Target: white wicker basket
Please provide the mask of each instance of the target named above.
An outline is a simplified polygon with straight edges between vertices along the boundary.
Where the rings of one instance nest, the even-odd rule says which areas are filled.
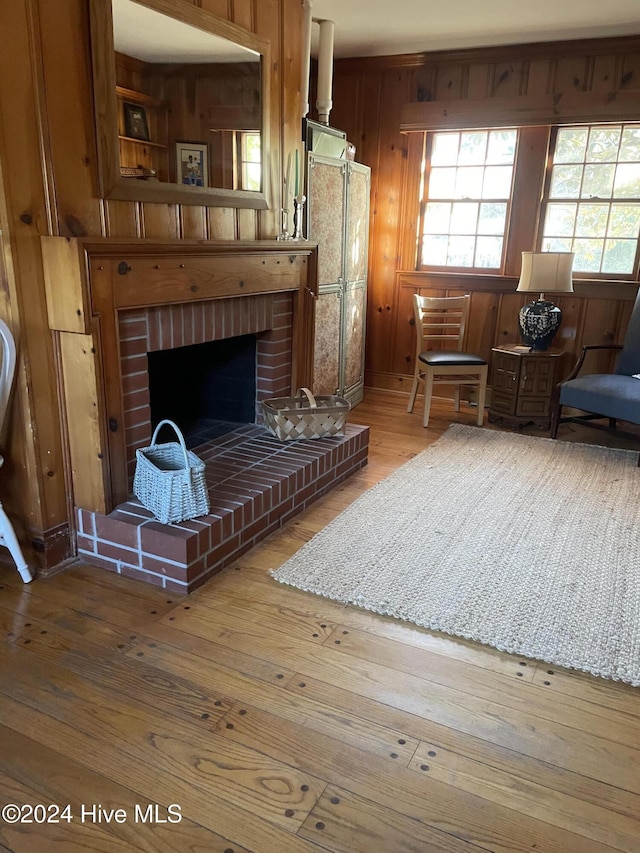
[[[196,454],[187,450],[181,431],[173,421],[162,419],[155,428],[150,446],[136,451],[137,458],[133,489],[134,493],[145,507],[151,511],[158,520],[165,524],[189,519],[209,513],[208,493],[205,478],[205,465]],[[175,431],[179,441],[160,444],[156,444],[156,436],[164,424],[170,425]]]
[[[263,411],[266,426],[275,437],[283,441],[298,439],[317,439],[335,435],[344,434],[345,425],[350,406],[347,400],[333,395],[328,395],[315,397],[309,389],[301,387],[295,397],[272,398],[262,401]]]

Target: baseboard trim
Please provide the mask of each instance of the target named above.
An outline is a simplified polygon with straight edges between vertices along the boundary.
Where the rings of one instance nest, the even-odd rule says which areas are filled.
[[[396,396],[409,397],[413,377],[408,375],[394,374],[379,372],[368,372],[365,377],[365,390],[387,393]],[[477,388],[472,386],[466,389],[467,393],[462,399],[471,404],[477,404]],[[492,388],[487,386],[485,401],[485,408],[489,408],[491,404]],[[434,399],[453,401],[453,395],[448,396],[440,394],[433,394]],[[419,398],[422,390],[419,389]]]
[[[58,572],[62,564],[75,557],[75,548],[72,542],[71,532],[69,523],[65,522],[44,531],[29,531],[30,538],[27,549],[30,545],[30,554],[25,554],[27,561],[35,566],[39,577],[48,577]]]

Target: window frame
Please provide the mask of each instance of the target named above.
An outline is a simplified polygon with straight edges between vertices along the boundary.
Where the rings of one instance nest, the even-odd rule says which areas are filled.
[[[544,233],[544,226],[549,203],[556,203],[556,199],[550,199],[550,191],[555,151],[559,130],[574,127],[583,127],[589,130],[595,127],[604,127],[634,125],[640,128],[640,121],[620,121],[592,122],[579,123],[575,122],[559,125],[550,126],[550,137],[544,183],[541,194],[535,246],[537,251],[543,251]],[[573,279],[580,279],[604,282],[619,281],[638,281],[640,274],[640,233],[636,239],[636,249],[632,273],[608,273],[579,270],[572,270]],[[614,201],[613,197],[598,199],[610,205]],[[577,204],[584,199],[579,197],[572,200]]]
[[[415,175],[404,182],[411,201],[411,216],[415,228],[400,252],[407,259],[409,268],[426,275],[457,277],[461,280],[515,278],[520,274],[522,251],[540,251],[543,244],[544,220],[557,134],[561,128],[576,126],[594,127],[616,125],[640,125],[637,119],[615,119],[599,121],[568,121],[558,124],[537,122],[525,125],[505,125],[504,129],[516,129],[518,133],[510,203],[508,208],[501,268],[458,267],[421,264],[421,240],[427,199],[425,194],[430,166],[428,142],[435,132],[502,129],[497,126],[428,128],[420,132],[420,143],[409,147],[409,164]],[[631,284],[640,282],[640,240],[639,236],[634,267],[632,274],[574,272],[574,281],[591,281],[598,286],[618,283]]]
[[[515,126],[506,127],[485,127],[435,130],[425,131],[424,136],[419,193],[419,208],[416,238],[416,270],[420,272],[448,273],[491,276],[504,274],[508,250],[509,234],[516,184],[516,172],[518,164],[521,132],[522,128]],[[422,264],[422,242],[424,238],[424,226],[427,204],[436,200],[427,197],[431,167],[431,152],[433,148],[434,138],[437,133],[491,132],[500,130],[515,130],[517,135],[512,170],[510,194],[506,202],[505,224],[500,263],[498,267],[456,266],[450,265]],[[488,199],[469,199],[479,204],[492,200]],[[453,203],[461,199],[446,199],[442,201]],[[474,237],[483,236],[474,231]],[[485,161],[483,168],[487,165]]]
[[[260,184],[263,185],[263,169],[261,160],[255,161],[245,159],[246,143],[247,136],[257,136],[262,147],[262,139],[259,131],[253,130],[239,130],[235,131],[236,137],[235,154],[237,162],[238,189],[245,189],[246,178],[245,165],[256,165],[260,166]]]

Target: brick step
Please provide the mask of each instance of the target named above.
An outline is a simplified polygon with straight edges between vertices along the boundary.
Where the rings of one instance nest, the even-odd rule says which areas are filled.
[[[78,554],[90,564],[176,592],[189,593],[367,463],[369,427],[347,424],[344,435],[316,440],[279,442],[262,426],[244,426],[193,450],[206,464],[206,477],[210,501],[210,514],[192,520],[170,525],[162,524],[133,497],[106,515],[78,508]]]

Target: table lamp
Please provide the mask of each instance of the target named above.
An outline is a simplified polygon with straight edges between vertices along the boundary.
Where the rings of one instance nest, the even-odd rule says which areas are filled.
[[[517,289],[518,292],[539,292],[539,298],[522,307],[519,313],[519,325],[523,344],[533,350],[546,350],[550,345],[561,323],[562,311],[551,302],[545,299],[545,292],[573,292],[573,285],[571,276],[574,253],[568,252],[544,252],[522,251],[522,259],[521,274]]]

